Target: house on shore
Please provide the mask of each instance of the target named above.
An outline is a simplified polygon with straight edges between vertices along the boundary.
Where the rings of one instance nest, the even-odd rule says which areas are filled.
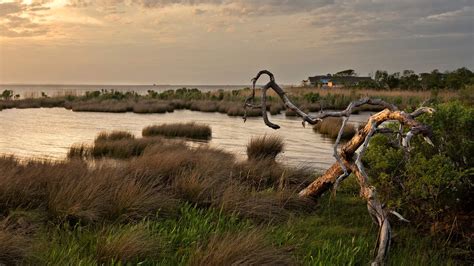
[[[311,85],[311,86],[324,87],[335,87],[352,86],[357,85],[361,82],[367,81],[371,81],[373,79],[370,77],[346,76],[332,75],[330,74],[326,75],[321,75],[310,77],[308,78]]]

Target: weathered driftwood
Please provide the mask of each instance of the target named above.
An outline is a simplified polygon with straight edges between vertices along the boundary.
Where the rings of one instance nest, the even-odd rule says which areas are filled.
[[[387,257],[391,239],[391,229],[387,214],[392,213],[401,220],[406,221],[400,214],[385,209],[383,204],[378,200],[375,188],[369,184],[367,175],[361,160],[372,136],[377,133],[396,133],[401,146],[408,148],[412,137],[421,134],[431,145],[430,136],[430,129],[426,126],[415,120],[416,117],[425,113],[435,112],[432,108],[422,107],[410,114],[399,110],[396,106],[379,99],[364,98],[350,103],[346,109],[342,111],[321,112],[314,116],[307,114],[294,105],[283,90],[275,81],[273,74],[266,70],[258,72],[256,77],[252,79],[253,85],[252,95],[245,100],[245,108],[261,108],[264,121],[266,125],[277,130],[279,126],[271,122],[267,115],[266,104],[266,94],[268,89],[273,89],[282,100],[286,107],[294,111],[303,119],[303,123],[315,124],[327,117],[343,117],[343,122],[334,147],[334,156],[337,162],[332,165],[329,169],[299,193],[300,196],[316,198],[337,185],[352,173],[356,176],[361,189],[360,194],[367,202],[369,213],[380,229],[377,244],[377,250],[373,265],[383,264]],[[338,151],[338,147],[345,124],[355,108],[365,104],[381,106],[386,109],[371,116],[363,129],[359,130],[357,134]],[[262,89],[261,105],[255,105],[255,84],[262,74],[268,75],[271,79]],[[397,121],[400,125],[398,132],[392,132],[389,128],[378,128],[384,121]],[[403,133],[405,128],[409,128],[407,134]]]

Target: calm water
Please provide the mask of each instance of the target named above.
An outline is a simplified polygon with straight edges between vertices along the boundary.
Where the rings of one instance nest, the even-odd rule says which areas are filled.
[[[283,115],[272,116],[272,121],[280,125],[281,129],[273,130],[265,126],[261,118],[249,118],[245,124],[240,117],[230,117],[225,114],[196,112],[184,110],[163,114],[106,113],[74,112],[61,108],[43,108],[39,109],[9,109],[0,111],[0,154],[11,154],[23,158],[36,157],[51,159],[64,159],[69,147],[76,143],[91,143],[96,135],[102,130],[126,130],[134,133],[137,137],[141,136],[141,129],[152,124],[179,122],[196,122],[208,124],[212,127],[212,139],[209,145],[234,153],[240,158],[245,158],[245,146],[252,136],[268,134],[278,134],[284,138],[286,145],[286,150],[279,160],[290,165],[298,166],[306,163],[315,168],[326,168],[335,161],[332,156],[332,141],[314,132],[310,126],[303,128],[299,119],[295,118],[287,118]],[[362,113],[352,116],[350,122],[357,123],[365,122],[370,113]]]
[[[14,95],[19,94],[23,98],[32,98],[41,97],[41,93],[43,92],[50,96],[59,96],[72,95],[77,96],[84,95],[87,91],[102,90],[112,90],[124,92],[131,91],[137,92],[137,93],[142,95],[147,94],[148,90],[153,90],[157,92],[162,92],[168,90],[174,90],[185,87],[188,88],[196,88],[204,92],[217,90],[221,89],[226,90],[230,90],[241,89],[250,86],[248,85],[34,85],[10,85],[0,84],[0,93],[4,90],[13,90]]]

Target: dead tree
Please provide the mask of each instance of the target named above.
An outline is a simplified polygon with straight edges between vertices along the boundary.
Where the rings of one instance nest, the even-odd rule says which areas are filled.
[[[297,113],[302,118],[304,127],[306,123],[314,125],[326,117],[342,117],[343,122],[334,146],[334,156],[337,162],[333,164],[330,168],[299,193],[300,197],[308,197],[317,198],[330,189],[336,188],[339,183],[353,173],[357,179],[360,186],[360,194],[367,202],[368,211],[374,221],[379,227],[379,233],[376,248],[376,255],[372,265],[381,265],[386,261],[391,241],[391,228],[387,215],[392,214],[401,220],[408,221],[395,211],[387,210],[377,197],[376,189],[369,182],[361,160],[368,146],[370,140],[376,133],[389,133],[396,134],[402,147],[409,149],[411,138],[416,135],[422,135],[426,141],[432,145],[430,138],[431,134],[430,128],[414,119],[425,113],[434,113],[434,108],[422,107],[411,113],[402,112],[394,105],[379,99],[364,98],[350,103],[344,111],[323,111],[313,116],[302,111],[291,101],[283,89],[275,82],[274,75],[266,70],[261,70],[253,80],[253,94],[246,99],[244,108],[261,108],[263,119],[266,125],[277,130],[279,126],[271,122],[267,115],[266,93],[271,88],[281,99],[287,108]],[[358,131],[354,137],[343,145],[339,151],[338,147],[343,129],[354,109],[363,105],[371,105],[382,106],[384,110],[371,116],[364,128]],[[268,75],[270,80],[262,89],[261,104],[255,105],[255,84],[262,74]],[[380,125],[386,121],[396,121],[400,125],[397,133]],[[403,132],[408,129],[407,133]]]

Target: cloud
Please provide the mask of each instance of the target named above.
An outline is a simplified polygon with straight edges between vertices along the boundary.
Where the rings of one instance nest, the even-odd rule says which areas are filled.
[[[5,3],[0,3],[0,16],[3,16],[20,12],[22,11],[22,5],[17,2],[9,2]]]
[[[35,1],[29,5],[23,4],[17,1],[17,2],[0,3],[0,36],[13,38],[22,37],[31,37],[44,35],[49,32],[49,25],[34,22],[35,17],[39,16],[39,13],[50,9],[47,7],[42,5],[50,1]]]
[[[264,15],[289,14],[303,12],[308,12],[322,7],[334,3],[335,0],[251,0],[167,0],[99,0],[95,1],[89,0],[70,0],[70,6],[78,7],[101,6],[134,5],[144,8],[163,8],[173,6],[200,6],[202,5],[213,6],[227,15],[249,15]]]
[[[473,6],[467,1],[442,1],[436,0],[430,1],[426,0],[412,1],[394,1],[384,0],[374,1],[366,0],[352,1],[339,1],[335,4],[326,6],[316,12],[312,12],[307,18],[311,25],[334,41],[353,42],[382,39],[400,39],[435,36],[458,34],[473,35],[474,15]]]

